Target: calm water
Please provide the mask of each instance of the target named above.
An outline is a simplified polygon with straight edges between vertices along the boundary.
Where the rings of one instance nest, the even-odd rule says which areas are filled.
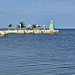
[[[49,34],[45,35],[47,34],[36,35],[32,34],[26,35],[8,35],[8,37],[0,37],[0,75],[75,75],[75,30],[59,30],[63,33],[62,34],[58,34],[52,35]]]

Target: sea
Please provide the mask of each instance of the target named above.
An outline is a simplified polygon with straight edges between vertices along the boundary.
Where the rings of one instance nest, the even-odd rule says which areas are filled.
[[[75,75],[75,29],[60,29],[58,30],[62,33],[56,34],[27,34],[21,35],[23,34],[18,35],[14,34],[13,36],[13,34],[9,35],[6,37],[0,37],[0,75]]]

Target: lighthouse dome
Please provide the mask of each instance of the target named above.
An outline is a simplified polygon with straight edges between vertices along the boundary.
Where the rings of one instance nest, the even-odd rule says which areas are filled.
[[[51,23],[53,23],[53,20],[51,20]]]

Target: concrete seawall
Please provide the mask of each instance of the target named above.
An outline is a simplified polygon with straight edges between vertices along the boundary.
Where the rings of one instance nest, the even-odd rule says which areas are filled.
[[[0,31],[0,33],[11,34],[58,34],[59,32],[59,30],[3,30],[5,31]]]

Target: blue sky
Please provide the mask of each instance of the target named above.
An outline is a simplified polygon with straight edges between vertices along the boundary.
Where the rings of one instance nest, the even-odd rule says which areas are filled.
[[[28,25],[29,24],[40,24],[42,26],[45,24],[47,28],[49,25],[51,20],[54,20],[54,24],[56,28],[75,28],[75,0],[0,0],[0,28],[4,28],[8,26],[9,24],[13,24],[14,29],[20,21],[24,21],[27,27]]]

